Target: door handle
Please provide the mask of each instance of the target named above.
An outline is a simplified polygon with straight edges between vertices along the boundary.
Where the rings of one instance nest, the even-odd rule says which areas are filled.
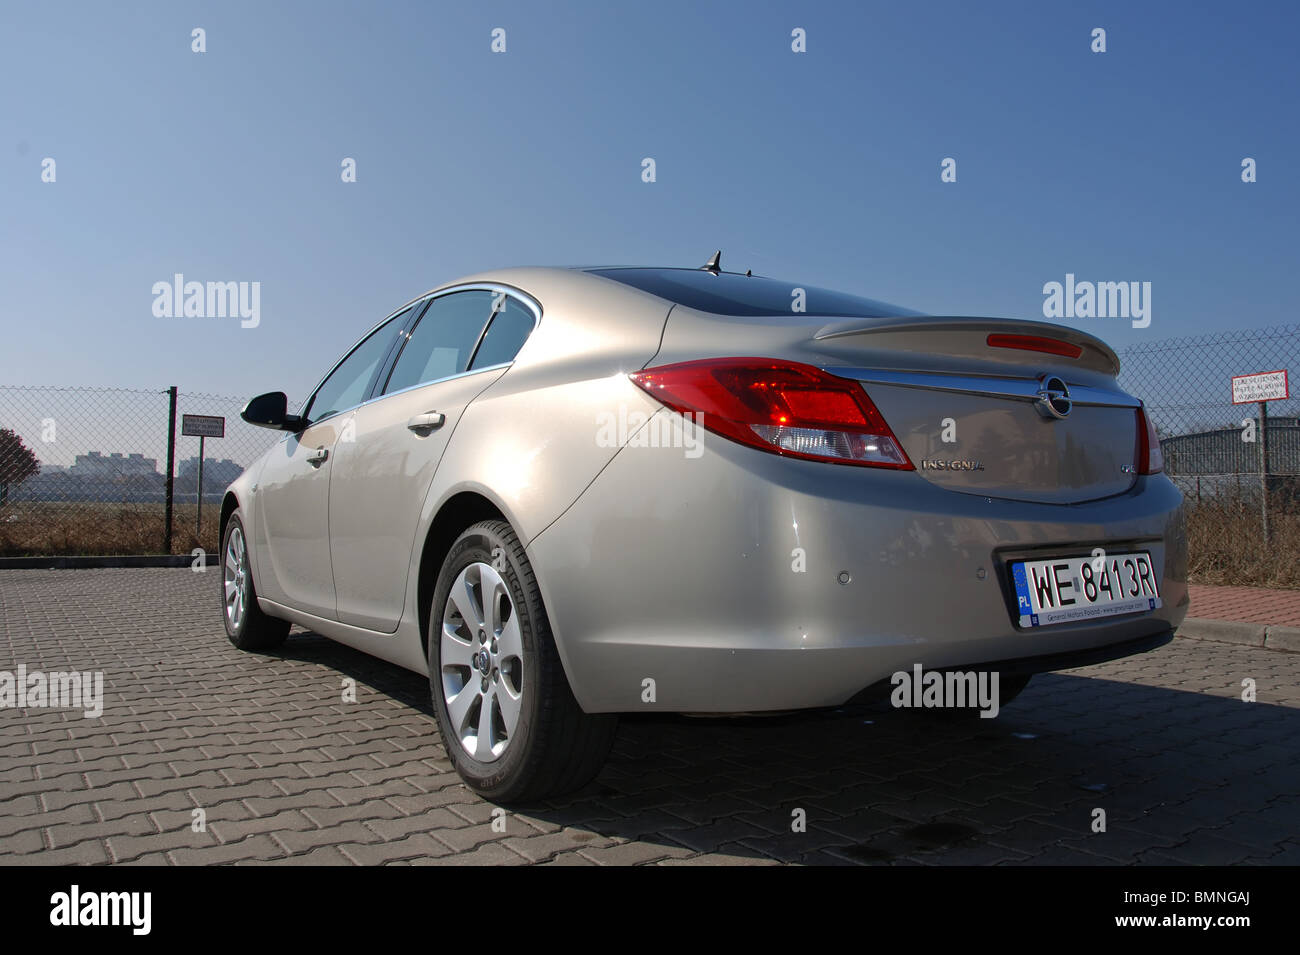
[[[314,467],[318,468],[329,458],[329,450],[321,446],[312,454],[307,457],[306,461]]]
[[[429,431],[441,427],[445,421],[445,416],[441,413],[433,411],[417,415],[408,420],[407,427],[414,432]]]

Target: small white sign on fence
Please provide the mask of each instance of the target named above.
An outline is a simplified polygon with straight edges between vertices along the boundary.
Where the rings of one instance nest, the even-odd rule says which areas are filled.
[[[225,416],[213,416],[190,414],[183,414],[182,419],[182,436],[198,436],[200,440],[198,460],[196,488],[196,537],[201,537],[202,531],[203,476],[205,453],[205,442],[207,437],[224,438]]]
[[[225,420],[224,416],[211,416],[192,414],[183,414],[182,419],[182,436],[210,437],[219,438],[224,437],[224,428]]]
[[[1286,370],[1268,372],[1237,376],[1231,378],[1232,400],[1234,404],[1254,403],[1271,400],[1284,400],[1289,398],[1288,374]]]

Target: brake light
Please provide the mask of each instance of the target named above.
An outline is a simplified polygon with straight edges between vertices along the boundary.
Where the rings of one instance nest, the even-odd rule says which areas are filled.
[[[696,415],[699,424],[713,432],[743,444],[781,455],[835,463],[912,470],[912,463],[859,382],[832,375],[811,365],[760,358],[724,358],[692,361],[647,369],[630,375],[632,381],[675,412]]]
[[[1039,336],[1008,334],[988,334],[986,341],[988,346],[1040,352],[1076,359],[1082,355],[1082,347],[1071,343]]]
[[[1158,474],[1163,470],[1163,455],[1155,428],[1145,411],[1144,405],[1137,408],[1138,451],[1137,458],[1138,473],[1142,475]]]

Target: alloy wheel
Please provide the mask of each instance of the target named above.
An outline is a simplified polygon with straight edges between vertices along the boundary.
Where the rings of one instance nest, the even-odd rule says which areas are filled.
[[[523,695],[523,646],[518,617],[509,588],[501,574],[488,563],[474,562],[465,567],[454,581],[444,607],[440,640],[441,687],[450,722],[465,752],[480,762],[493,762],[503,755],[518,727]]]
[[[237,633],[243,621],[247,606],[248,577],[247,560],[247,552],[241,528],[236,525],[231,531],[227,543],[223,572],[225,600],[225,611],[230,628]]]

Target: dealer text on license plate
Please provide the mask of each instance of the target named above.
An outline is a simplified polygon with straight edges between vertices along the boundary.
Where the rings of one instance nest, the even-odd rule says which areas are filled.
[[[1147,552],[1108,554],[1097,552],[1095,556],[1072,557],[1049,560],[1012,562],[1010,566],[1021,627],[1035,627],[1152,610],[1162,606],[1155,569]]]

